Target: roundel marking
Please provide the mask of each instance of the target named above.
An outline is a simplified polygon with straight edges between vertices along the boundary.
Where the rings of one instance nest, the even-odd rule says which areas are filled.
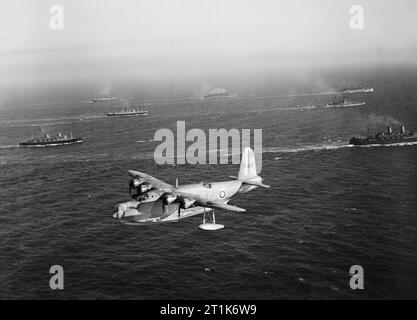
[[[219,192],[219,194],[220,198],[224,198],[226,196],[226,192],[222,190]]]

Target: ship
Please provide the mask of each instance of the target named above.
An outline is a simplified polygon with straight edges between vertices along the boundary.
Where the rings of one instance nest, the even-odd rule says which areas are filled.
[[[323,107],[332,108],[345,107],[350,107],[361,106],[366,104],[366,102],[356,102],[345,99],[344,95],[342,95],[341,99],[338,101],[331,102],[325,105],[320,106]]]
[[[345,87],[339,90],[342,94],[363,93],[369,93],[374,92],[374,88],[372,87],[364,87],[360,85],[354,85],[356,86],[351,86]]]
[[[55,146],[59,146],[72,144],[81,143],[83,142],[83,138],[77,137],[73,138],[72,133],[69,135],[63,135],[59,132],[58,134],[54,136],[49,136],[51,135],[47,134],[43,137],[35,138],[22,142],[19,143],[20,146],[29,147],[36,147]]]
[[[208,94],[203,97],[207,99],[214,98],[236,98],[236,95],[232,94],[229,93],[226,89],[222,88],[217,88],[213,90]]]
[[[388,126],[386,132],[379,132],[375,135],[371,135],[368,131],[368,136],[358,136],[350,138],[349,144],[358,146],[365,145],[385,145],[401,143],[417,143],[417,133],[410,131],[406,131],[405,127],[401,126],[399,133],[393,133],[391,126]]]
[[[147,115],[149,111],[140,109],[138,108],[140,107],[129,109],[125,106],[123,110],[111,112],[106,114],[108,116],[128,116],[143,115]]]
[[[100,102],[117,101],[121,100],[119,99],[121,98],[111,96],[109,97],[105,96],[105,97],[92,98],[91,100],[93,103]]]

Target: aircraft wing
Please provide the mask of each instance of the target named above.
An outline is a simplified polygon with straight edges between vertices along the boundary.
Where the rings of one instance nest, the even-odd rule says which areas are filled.
[[[175,188],[171,185],[153,177],[144,173],[138,171],[130,170],[128,172],[131,177],[135,179],[139,179],[150,184],[154,187],[156,187],[164,190],[168,189],[170,190]]]
[[[178,197],[185,198],[189,200],[195,201],[194,204],[200,206],[212,208],[216,208],[230,211],[239,212],[245,212],[246,210],[242,208],[224,203],[216,202],[211,201],[200,196],[182,192],[175,190],[172,193]]]
[[[151,176],[141,172],[132,170],[129,170],[128,173],[132,178],[141,180],[150,184],[155,188],[160,189],[147,192],[148,199],[143,199],[140,201],[145,202],[154,201],[158,199],[164,192],[170,193],[178,197],[189,200],[194,202],[194,205],[212,208],[216,208],[230,211],[239,212],[243,212],[247,210],[236,206],[225,204],[227,203],[214,202],[200,196],[192,194],[177,191],[173,186]]]
[[[245,212],[246,210],[246,209],[231,205],[230,205],[223,203],[207,202],[207,205],[205,206],[212,208],[216,208],[230,211],[239,212]]]

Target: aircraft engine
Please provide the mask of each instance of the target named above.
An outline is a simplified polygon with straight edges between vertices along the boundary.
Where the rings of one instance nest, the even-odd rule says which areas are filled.
[[[150,190],[152,187],[151,185],[145,182],[139,185],[139,187],[140,193],[144,193]]]
[[[131,185],[136,188],[139,186],[140,182],[138,179],[132,179],[131,181]]]
[[[181,198],[180,201],[180,207],[183,209],[187,209],[189,208],[194,204],[195,200],[191,200],[186,198]]]
[[[173,203],[178,198],[175,195],[171,194],[166,194],[165,196],[164,194],[163,201],[165,205],[169,205]]]
[[[140,184],[141,182],[140,180],[136,179],[131,179],[129,182],[129,194],[131,194],[132,190],[136,190]]]

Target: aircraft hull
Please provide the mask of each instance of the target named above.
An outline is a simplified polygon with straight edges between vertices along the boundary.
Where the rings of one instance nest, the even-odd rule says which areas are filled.
[[[152,224],[156,223],[177,221],[183,219],[196,215],[202,214],[205,212],[210,214],[213,210],[210,208],[198,207],[194,207],[187,209],[181,209],[178,215],[178,204],[166,205],[164,207],[162,201],[158,200],[158,201],[147,203],[140,203],[137,201],[129,201],[125,203],[122,203],[117,206],[118,209],[114,215],[117,217],[120,222],[131,225],[144,224]]]

